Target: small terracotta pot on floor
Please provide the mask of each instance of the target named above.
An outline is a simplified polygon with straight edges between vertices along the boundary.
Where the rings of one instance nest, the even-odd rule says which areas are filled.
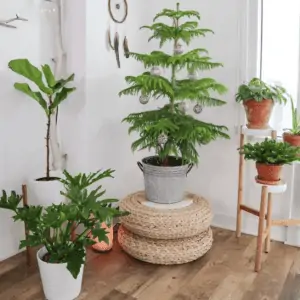
[[[283,165],[276,165],[266,164],[256,163],[256,167],[258,175],[256,178],[257,183],[272,185],[276,185],[281,183],[281,177]]]
[[[286,133],[283,133],[283,141],[288,143],[293,146],[298,147],[300,147],[300,135],[294,135],[288,132],[284,132]]]
[[[274,104],[272,100],[268,99],[264,99],[260,102],[258,102],[254,100],[248,100],[243,102],[244,107],[245,109],[247,120],[248,122],[247,127],[251,129],[266,129],[270,127],[269,125],[269,121],[271,116]]]

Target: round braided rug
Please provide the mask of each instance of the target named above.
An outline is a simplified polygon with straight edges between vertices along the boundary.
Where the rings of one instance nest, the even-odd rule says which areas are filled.
[[[118,240],[120,245],[124,251],[133,257],[139,260],[154,264],[170,265],[187,263],[188,262],[193,261],[201,257],[211,248],[213,239],[212,232],[210,228],[203,232],[199,235],[187,238],[170,240],[161,240],[142,237],[132,233],[121,225],[118,232]]]
[[[156,208],[145,205],[147,201],[144,191],[140,191],[128,196],[120,202],[119,206],[121,210],[130,212],[129,215],[121,218],[122,225],[132,232],[141,236],[156,239],[173,239],[191,237],[200,234],[208,229],[212,220],[212,213],[208,202],[200,196],[190,193],[186,194],[186,200],[191,200],[191,204],[187,206],[179,208],[163,209]]]

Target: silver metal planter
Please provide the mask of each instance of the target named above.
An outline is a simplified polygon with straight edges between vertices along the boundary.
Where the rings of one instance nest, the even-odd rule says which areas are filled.
[[[157,203],[164,204],[170,204],[179,202],[183,200],[186,188],[186,181],[187,175],[193,167],[193,164],[189,164],[176,166],[156,166],[152,164],[149,164],[149,162],[154,160],[158,157],[153,156],[149,157],[145,157],[142,161],[137,163],[144,175],[144,179],[146,198],[150,201]],[[173,159],[177,159],[174,156]]]

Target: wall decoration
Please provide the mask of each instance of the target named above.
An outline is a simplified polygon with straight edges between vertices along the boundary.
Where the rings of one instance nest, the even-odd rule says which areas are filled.
[[[124,0],[120,2],[119,0],[115,0],[116,3],[112,3],[112,0],[108,0],[108,10],[110,18],[115,24],[122,24],[126,21],[128,14],[128,5],[127,0]],[[114,36],[114,42],[112,45],[111,36],[111,32],[110,27],[108,27],[107,34],[107,42],[110,50],[111,48],[115,53],[117,64],[119,69],[121,67],[120,58],[120,39],[118,31],[116,30]],[[129,59],[129,52],[128,39],[126,35],[126,33],[123,42],[123,46],[124,56]],[[120,14],[120,17],[118,18],[117,14]]]
[[[122,24],[123,23],[126,21],[128,14],[128,5],[127,0],[118,0],[113,9],[112,0],[108,0],[108,9],[110,16],[111,19],[116,23]],[[123,13],[121,13],[122,16],[120,20],[117,19],[116,14],[121,11],[122,7],[124,9]],[[121,6],[120,1],[123,2]]]
[[[17,14],[16,13],[16,17],[3,21],[0,21],[0,26],[3,26],[8,28],[12,28],[16,29],[17,27],[13,25],[9,24],[10,23],[17,21],[27,21],[29,20],[21,17]]]

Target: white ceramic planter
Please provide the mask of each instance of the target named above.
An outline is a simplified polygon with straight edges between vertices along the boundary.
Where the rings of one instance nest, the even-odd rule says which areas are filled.
[[[60,194],[60,191],[63,191],[63,184],[57,180],[49,181],[41,181],[31,180],[27,182],[28,201],[30,205],[41,205],[46,207],[52,204],[59,204],[65,201],[65,197]],[[63,175],[60,173],[52,173],[51,176],[56,177],[60,177]]]
[[[44,262],[41,258],[47,253],[46,247],[42,247],[37,253],[37,258],[40,274],[41,279],[44,293],[47,300],[72,300],[76,299],[79,295],[81,291],[84,265],[82,265],[80,272],[75,280],[67,268],[67,263],[57,264],[53,264]]]

